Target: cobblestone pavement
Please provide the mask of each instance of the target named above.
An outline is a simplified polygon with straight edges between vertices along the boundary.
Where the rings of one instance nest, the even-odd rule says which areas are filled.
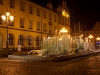
[[[98,55],[93,55],[85,57],[77,58],[78,59],[73,59],[68,61],[56,62],[29,62],[21,60],[20,61],[18,60],[10,60],[6,58],[0,58],[0,75],[100,75],[100,54],[96,54]]]

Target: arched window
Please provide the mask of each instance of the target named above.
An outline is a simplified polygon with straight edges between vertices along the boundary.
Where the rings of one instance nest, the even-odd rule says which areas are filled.
[[[39,40],[39,36],[37,36],[36,39],[36,46],[39,46],[40,45]]]
[[[28,45],[31,46],[32,46],[32,36],[28,36]]]
[[[19,35],[18,40],[18,45],[24,45],[24,37],[21,35]]]
[[[9,34],[8,37],[8,45],[13,45],[14,43],[14,39],[13,34]]]

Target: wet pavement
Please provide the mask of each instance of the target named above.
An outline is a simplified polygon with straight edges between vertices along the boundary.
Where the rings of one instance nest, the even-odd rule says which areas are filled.
[[[58,62],[28,62],[24,60],[10,60],[6,58],[0,58],[0,75],[100,75],[100,54],[94,54],[96,55],[92,55],[84,57],[74,59],[66,61]]]

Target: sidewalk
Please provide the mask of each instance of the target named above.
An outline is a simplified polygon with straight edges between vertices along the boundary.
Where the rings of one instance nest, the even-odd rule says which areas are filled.
[[[100,53],[100,50],[95,50],[93,51],[87,51],[79,53],[77,53],[70,55],[63,56],[53,57],[46,57],[42,56],[30,55],[26,55],[27,52],[23,51],[24,52],[16,52],[16,53],[12,55],[8,55],[8,59],[15,60],[20,60],[33,61],[64,61],[72,59],[81,57],[90,55],[98,53]]]

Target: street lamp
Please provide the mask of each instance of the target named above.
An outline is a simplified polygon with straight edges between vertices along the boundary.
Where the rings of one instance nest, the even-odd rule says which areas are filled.
[[[97,37],[96,40],[100,40],[100,37]]]
[[[7,36],[6,45],[6,49],[9,55],[8,44],[8,25],[12,22],[14,21],[14,16],[11,15],[10,12],[6,12],[6,14],[1,16],[1,17],[3,21],[6,25],[7,27],[6,26],[7,30]]]
[[[60,33],[63,33],[64,34],[68,32],[69,31],[64,28],[63,27],[60,31]]]
[[[89,35],[88,37],[89,39],[89,43],[93,43],[92,42],[93,35]]]

